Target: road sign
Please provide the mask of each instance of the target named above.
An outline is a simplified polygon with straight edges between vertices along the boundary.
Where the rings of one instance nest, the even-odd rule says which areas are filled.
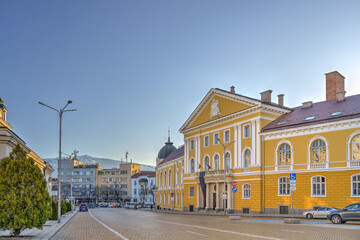
[[[174,197],[172,195],[171,200],[172,201],[174,201]]]
[[[174,197],[174,193],[172,191],[171,196],[172,197]]]
[[[296,184],[296,180],[290,180],[290,184]]]
[[[294,185],[290,185],[290,189],[291,191],[295,191],[296,189],[296,184]]]
[[[233,187],[236,187],[237,186],[237,182],[235,181],[233,181],[232,184]]]
[[[290,173],[290,180],[296,180],[296,173]]]
[[[227,199],[227,194],[225,192],[223,195],[223,199]]]
[[[232,190],[235,194],[237,192],[237,188],[235,187],[233,187]]]

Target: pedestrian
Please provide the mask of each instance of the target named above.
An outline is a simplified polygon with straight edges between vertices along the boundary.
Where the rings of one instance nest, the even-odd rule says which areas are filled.
[[[134,208],[135,211],[137,209],[137,205],[135,205]]]
[[[153,207],[152,203],[150,207],[151,209],[152,212]]]

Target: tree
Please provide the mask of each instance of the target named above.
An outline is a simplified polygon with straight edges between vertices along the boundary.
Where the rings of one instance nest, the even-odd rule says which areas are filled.
[[[52,211],[51,204],[51,199],[47,191],[47,185],[44,177],[37,166],[35,166],[33,159],[26,156],[26,152],[18,144],[13,150],[8,157],[4,158],[0,161],[0,229],[5,230],[11,230],[14,236],[18,236],[22,230],[29,228],[30,229],[35,227],[41,229],[47,220],[51,215]]]

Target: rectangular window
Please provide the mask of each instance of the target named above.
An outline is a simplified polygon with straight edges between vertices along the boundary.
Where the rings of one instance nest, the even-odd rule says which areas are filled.
[[[219,133],[215,133],[214,136],[214,145],[218,145],[219,143]]]
[[[317,176],[312,178],[312,196],[326,196],[326,182],[325,177],[321,176]]]
[[[224,133],[224,142],[230,142],[230,130],[226,130]]]
[[[195,148],[195,144],[194,140],[191,140],[190,143],[190,150],[194,150]]]
[[[243,129],[243,138],[249,138],[251,135],[251,128],[250,124],[248,124],[244,126]]]
[[[205,136],[204,139],[204,147],[208,147],[209,145],[209,136]]]

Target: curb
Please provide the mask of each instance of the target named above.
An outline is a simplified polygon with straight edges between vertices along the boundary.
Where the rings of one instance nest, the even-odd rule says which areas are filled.
[[[78,212],[79,211],[74,211],[76,212],[72,214],[68,219],[61,222],[59,227],[51,231],[44,236],[39,238],[38,237],[37,235],[34,239],[36,239],[47,240],[51,238],[59,231],[64,227],[66,223],[74,217]],[[41,234],[42,233],[38,234],[41,235]]]

